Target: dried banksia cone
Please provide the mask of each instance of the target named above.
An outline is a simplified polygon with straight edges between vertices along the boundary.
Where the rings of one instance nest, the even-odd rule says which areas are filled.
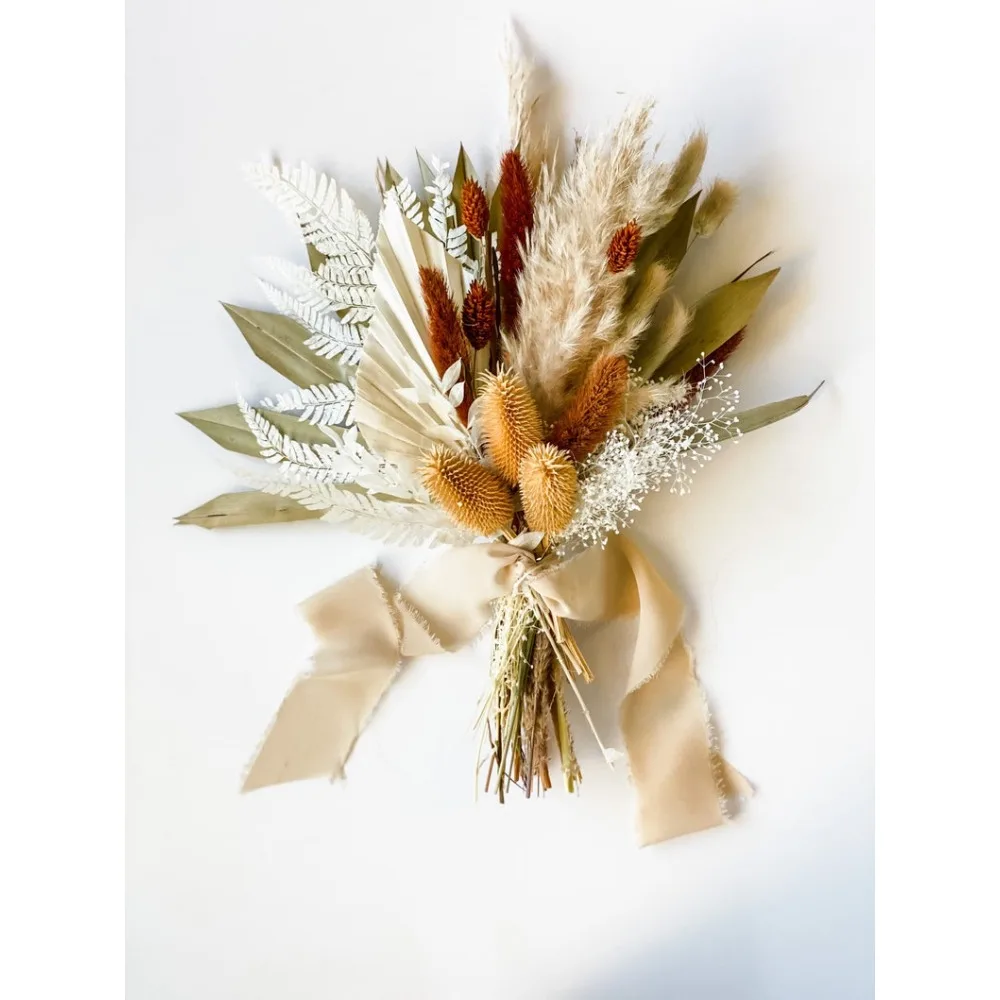
[[[607,250],[608,270],[613,273],[622,272],[632,265],[638,255],[641,239],[641,230],[635,218],[614,233]]]
[[[461,193],[462,215],[462,222],[470,234],[477,239],[482,239],[488,230],[490,213],[489,206],[484,190],[476,180],[470,178],[464,182]]]
[[[471,402],[471,388],[469,383],[467,359],[468,350],[465,336],[456,306],[452,299],[447,280],[442,272],[436,268],[420,267],[419,274],[422,294],[428,317],[429,350],[439,376],[443,375],[458,360],[463,361],[463,377],[465,384],[464,398],[457,410],[464,423],[467,419],[468,411]]]
[[[539,444],[530,450],[521,463],[519,490],[527,523],[530,530],[556,534],[565,529],[572,519],[576,509],[578,487],[576,468],[568,453],[550,444]]]
[[[503,224],[500,243],[500,268],[502,315],[505,328],[513,334],[515,330],[520,300],[516,283],[523,268],[521,248],[531,231],[533,224],[533,193],[530,178],[524,161],[517,151],[511,149],[501,158],[500,177],[500,201]]]
[[[511,522],[514,512],[513,496],[510,491],[494,472],[470,458],[443,446],[437,446],[430,453],[421,470],[423,482],[431,496],[446,512],[453,521],[482,535],[492,536]]]
[[[738,189],[736,185],[721,179],[716,179],[699,204],[693,224],[694,231],[698,236],[705,237],[712,235],[731,212],[738,198]]]
[[[553,426],[548,439],[554,445],[565,450],[578,462],[587,456],[599,445],[621,417],[628,388],[629,375],[627,359],[619,355],[603,355],[594,362],[572,401]]]
[[[489,455],[503,480],[512,486],[517,484],[521,463],[528,451],[542,441],[542,427],[539,412],[523,378],[519,374],[508,369],[502,369],[495,375],[487,374],[483,376],[478,419]]]
[[[495,308],[494,298],[482,281],[475,280],[470,285],[463,304],[462,315],[462,326],[466,337],[471,346],[477,350],[486,347],[493,338],[494,330]]]
[[[698,179],[703,165],[707,150],[707,136],[702,129],[692,135],[682,149],[673,166],[664,199],[669,203],[678,203],[684,200]]]

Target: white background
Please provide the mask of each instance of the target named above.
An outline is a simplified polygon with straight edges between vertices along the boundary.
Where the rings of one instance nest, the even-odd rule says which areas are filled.
[[[684,287],[697,296],[771,248],[783,269],[733,366],[748,406],[826,385],[804,412],[725,451],[682,500],[655,498],[637,523],[638,535],[691,606],[690,635],[730,758],[760,792],[735,825],[640,851],[633,843],[630,791],[624,775],[608,773],[577,726],[585,773],[581,795],[499,806],[472,796],[474,706],[486,682],[486,649],[413,663],[383,704],[337,787],[320,781],[237,796],[240,771],[311,646],[294,604],[380,553],[379,546],[315,524],[213,532],[172,527],[170,518],[235,485],[223,453],[173,414],[275,389],[279,380],[255,360],[216,300],[264,307],[253,280],[253,257],[302,252],[285,221],[241,180],[240,163],[274,151],[330,170],[372,210],[376,156],[414,175],[413,146],[449,159],[461,138],[482,173],[494,162],[504,138],[505,86],[496,56],[507,12],[492,4],[419,9],[390,2],[353,7],[315,0],[179,0],[171,4],[132,0],[128,28],[129,689],[128,970],[132,998],[574,998],[864,999],[872,994],[872,646],[871,497],[872,213],[871,13],[867,3],[548,4],[511,9],[551,72],[569,126],[595,130],[617,115],[628,96],[654,95],[665,156],[699,123],[710,130],[708,170],[740,182],[745,200],[724,229],[685,264]],[[611,742],[627,624],[581,635],[601,678],[587,696]]]

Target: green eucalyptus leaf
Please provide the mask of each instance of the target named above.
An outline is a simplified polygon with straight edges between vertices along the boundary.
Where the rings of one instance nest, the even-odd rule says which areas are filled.
[[[774,269],[759,276],[725,284],[709,293],[696,304],[690,325],[679,343],[670,353],[653,375],[658,379],[674,375],[683,375],[698,363],[702,355],[709,355],[747,325],[780,269]]]
[[[738,419],[737,423],[718,432],[720,441],[735,437],[737,433],[746,434],[778,421],[797,412],[806,406],[819,387],[811,394],[797,396],[766,404],[735,414]]]
[[[279,314],[253,310],[222,303],[256,355],[276,371],[304,389],[317,384],[350,381],[347,368],[335,359],[323,358],[304,345],[311,334],[295,321]]]
[[[195,411],[182,412],[178,415],[210,437],[215,442],[228,450],[256,457],[260,457],[260,448],[236,404]],[[301,442],[312,444],[332,443],[330,438],[318,428],[289,414],[263,409],[258,411],[282,432]]]
[[[209,529],[252,525],[280,523],[321,518],[323,511],[309,510],[294,500],[257,491],[247,491],[222,494],[202,505],[176,518],[175,523],[179,525],[194,525]]]

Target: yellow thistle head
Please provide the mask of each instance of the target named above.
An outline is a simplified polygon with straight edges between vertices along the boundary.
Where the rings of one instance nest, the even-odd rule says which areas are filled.
[[[479,419],[488,454],[503,480],[511,486],[517,485],[521,461],[530,449],[542,440],[542,426],[539,412],[523,378],[517,372],[502,368],[496,375],[484,374],[479,406]]]
[[[470,458],[444,446],[437,446],[429,453],[420,471],[424,484],[431,496],[446,512],[455,523],[485,536],[493,536],[512,521],[514,510],[513,496],[510,491],[494,472]]]
[[[529,451],[522,462],[520,472],[520,490],[522,503],[528,526],[531,530],[555,534],[564,530],[571,521],[576,509],[578,485],[576,469],[568,453],[550,444],[538,444]]]

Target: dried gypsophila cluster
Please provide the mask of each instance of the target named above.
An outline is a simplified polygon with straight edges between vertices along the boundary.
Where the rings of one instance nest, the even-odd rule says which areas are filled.
[[[693,476],[720,450],[723,441],[740,437],[736,412],[740,392],[729,384],[731,374],[720,369],[697,382],[691,402],[685,406],[652,407],[611,433],[600,448],[579,467],[579,502],[576,514],[556,546],[556,552],[565,557],[593,545],[605,545],[609,536],[631,524],[647,494],[665,489],[671,494],[686,494],[690,490]]]

